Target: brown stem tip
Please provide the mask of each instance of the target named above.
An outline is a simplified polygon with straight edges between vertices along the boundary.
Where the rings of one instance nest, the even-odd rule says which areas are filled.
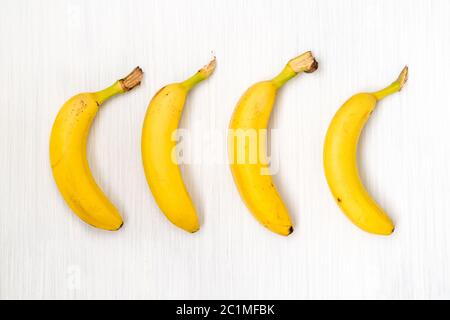
[[[129,75],[124,78],[119,80],[120,84],[121,82],[122,87],[125,91],[129,91],[140,84],[143,76],[143,72],[141,68],[140,67],[136,67]]]
[[[405,66],[398,77],[396,81],[400,84],[400,91],[406,83],[408,79],[408,66]]]
[[[213,58],[209,63],[199,70],[199,72],[203,73],[205,77],[206,78],[207,78],[212,74],[215,69],[217,64],[216,59],[216,57],[213,57]]]
[[[302,72],[311,73],[318,69],[318,63],[310,50],[301,55],[289,61],[288,64],[293,70],[293,71],[297,73]]]

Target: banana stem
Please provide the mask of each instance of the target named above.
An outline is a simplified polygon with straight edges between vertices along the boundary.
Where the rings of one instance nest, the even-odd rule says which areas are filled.
[[[95,93],[97,103],[100,105],[110,98],[120,93],[126,92],[125,91],[120,82],[121,81],[116,81],[114,84],[107,88],[102,90]]]
[[[274,78],[273,77],[272,81],[275,85],[277,88],[281,88],[285,83],[297,75],[297,73],[288,65],[286,65],[284,69]]]
[[[284,85],[284,84],[298,74],[302,72],[311,73],[318,69],[318,64],[314,57],[310,51],[308,51],[297,57],[289,61],[283,70],[276,77],[272,79],[272,81],[278,89]]]
[[[94,93],[97,103],[100,105],[113,96],[122,93],[129,91],[140,84],[143,76],[143,71],[137,66],[129,75],[124,78],[117,81],[112,85],[105,89]]]
[[[395,81],[387,87],[383,89],[373,93],[377,100],[381,100],[387,96],[400,91],[406,83],[408,79],[408,68],[409,67],[405,66]]]
[[[209,63],[202,68],[195,74],[191,77],[181,83],[181,85],[185,87],[188,91],[190,90],[197,85],[197,84],[206,79],[212,74],[216,67],[216,61],[215,56]]]

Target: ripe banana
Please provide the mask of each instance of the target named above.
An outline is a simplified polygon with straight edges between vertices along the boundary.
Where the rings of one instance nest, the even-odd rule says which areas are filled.
[[[153,195],[161,210],[172,223],[188,232],[193,233],[199,230],[199,222],[194,205],[186,189],[177,161],[172,156],[176,146],[174,135],[177,130],[187,95],[193,87],[210,76],[215,69],[216,63],[215,59],[190,78],[182,82],[168,85],[159,90],[149,103],[143,126],[141,144],[143,165],[148,184]]]
[[[142,71],[138,66],[125,78],[117,81],[111,86],[98,92],[78,94],[67,101],[60,110],[54,122],[50,138],[50,159],[53,175],[57,185],[63,197],[71,209],[85,222],[95,227],[111,231],[120,229],[123,224],[122,218],[117,210],[97,185],[90,171],[86,155],[86,144],[91,124],[99,110],[99,106],[112,96],[128,91],[139,85],[142,78]]]
[[[357,147],[360,134],[367,120],[376,106],[378,101],[391,94],[400,91],[407,81],[408,68],[404,67],[397,80],[387,87],[374,93],[359,93],[347,100],[334,116],[328,129],[326,136],[324,148],[324,168],[329,187],[338,205],[351,221],[366,232],[382,235],[390,235],[394,230],[394,224],[380,206],[373,200],[364,187],[359,176],[357,164]]]
[[[267,149],[265,135],[260,133],[266,130],[278,89],[282,87],[287,81],[302,72],[310,73],[316,70],[318,65],[311,52],[307,52],[289,61],[281,73],[271,80],[257,83],[250,87],[240,99],[235,109],[230,123],[228,137],[228,151],[231,169],[234,180],[242,199],[258,221],[273,232],[286,236],[293,232],[293,226],[287,209],[273,182],[268,170],[268,164],[263,158],[267,153]]]

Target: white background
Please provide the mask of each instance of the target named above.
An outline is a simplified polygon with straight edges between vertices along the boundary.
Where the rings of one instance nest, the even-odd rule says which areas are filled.
[[[395,298],[450,298],[450,98],[450,1],[258,1],[3,1],[0,13],[0,298]],[[295,222],[295,233],[286,238],[270,233],[255,221],[239,198],[227,165],[206,163],[210,154],[226,150],[226,138],[210,136],[212,132],[224,133],[237,100],[252,83],[275,76],[290,58],[311,49],[319,61],[319,71],[293,79],[281,90],[270,126],[279,129],[280,172],[274,177]],[[201,216],[202,230],[192,236],[172,226],[160,212],[149,191],[141,165],[140,150],[141,125],[150,98],[163,85],[185,79],[209,61],[213,51],[219,63],[215,75],[195,89],[188,99],[181,125],[193,133],[192,150],[206,162],[183,166],[184,179]],[[89,160],[96,180],[124,215],[125,225],[119,232],[111,233],[89,227],[72,214],[60,196],[52,178],[48,156],[48,142],[52,123],[61,105],[75,93],[100,90],[131,71],[137,64],[146,71],[142,86],[105,104],[94,123],[89,140]],[[362,134],[359,164],[366,187],[396,222],[396,232],[388,238],[367,234],[352,225],[336,206],[328,190],[322,168],[322,148],[325,131],[334,113],[347,98],[360,91],[378,89],[392,82],[405,64],[409,64],[410,79],[403,91],[382,101]]]

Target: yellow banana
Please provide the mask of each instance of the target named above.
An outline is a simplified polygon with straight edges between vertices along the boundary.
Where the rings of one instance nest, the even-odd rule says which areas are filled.
[[[357,147],[360,134],[366,122],[379,101],[385,97],[401,90],[407,80],[408,68],[404,67],[397,80],[387,87],[374,93],[358,93],[345,102],[333,118],[327,132],[324,147],[324,168],[327,181],[335,200],[340,208],[354,224],[367,232],[382,235],[390,235],[394,230],[394,224],[381,207],[373,200],[364,187],[359,176],[357,164]]]
[[[159,90],[149,103],[143,126],[141,144],[143,165],[148,184],[153,195],[161,210],[173,224],[189,232],[193,233],[199,230],[199,223],[195,208],[182,179],[181,173],[176,160],[172,156],[177,145],[173,135],[177,130],[187,95],[193,87],[210,76],[215,69],[216,63],[215,59],[190,78],[182,82],[168,85]]]
[[[53,175],[60,192],[71,209],[85,222],[95,227],[107,230],[118,230],[123,224],[122,218],[117,210],[97,185],[90,171],[86,155],[86,144],[91,124],[95,117],[101,104],[114,95],[128,91],[141,83],[142,71],[138,66],[132,73],[123,79],[117,81],[111,86],[98,92],[78,94],[67,101],[60,110],[54,122],[50,138],[50,159]]]
[[[286,236],[293,232],[293,226],[288,211],[273,182],[268,170],[268,164],[263,158],[267,153],[265,134],[260,134],[266,130],[278,89],[282,87],[289,79],[302,72],[312,72],[316,70],[318,65],[311,52],[307,52],[291,60],[290,60],[280,74],[271,80],[257,83],[250,87],[240,99],[235,109],[229,126],[228,143],[228,150],[231,170],[236,185],[244,202],[257,220],[270,230],[281,235]]]

